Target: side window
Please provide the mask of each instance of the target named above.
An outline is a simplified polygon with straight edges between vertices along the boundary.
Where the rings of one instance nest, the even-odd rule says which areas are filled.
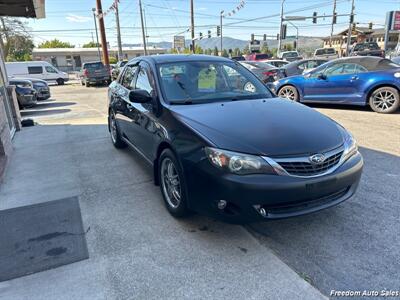
[[[151,96],[153,91],[153,86],[152,88],[147,72],[147,71],[145,67],[140,67],[137,77],[136,84],[136,89],[139,89],[146,90]]]
[[[45,68],[48,73],[57,73],[57,72],[53,67],[47,66]]]
[[[126,88],[131,90],[134,89],[134,80],[136,71],[138,67],[136,66],[125,66],[124,69],[125,72],[120,80],[120,83]]]
[[[43,69],[42,66],[30,66],[32,67],[28,67],[28,73],[31,74],[41,74],[43,73]]]
[[[298,69],[303,70],[305,70],[307,65],[307,62],[303,62],[305,63],[302,63],[298,65]]]
[[[355,73],[361,73],[368,72],[368,70],[364,67],[360,65],[356,64],[355,65]]]
[[[347,63],[348,64],[344,64],[342,74],[354,74],[355,72],[355,64],[351,64]]]
[[[334,64],[326,69],[324,73],[328,76],[337,75],[341,75],[343,72],[343,64]]]

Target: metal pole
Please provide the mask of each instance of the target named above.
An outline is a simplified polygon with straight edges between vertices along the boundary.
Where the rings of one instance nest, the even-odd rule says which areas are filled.
[[[141,20],[142,36],[143,40],[144,54],[145,55],[147,55],[146,38],[144,26],[144,21],[143,16],[142,5],[141,0],[139,0],[139,5]]]
[[[109,60],[107,44],[105,29],[104,22],[104,18],[102,14],[102,7],[101,0],[96,0],[97,8],[97,12],[99,16],[98,21],[99,21],[99,25],[101,40],[101,45],[103,53],[103,62],[105,66],[109,67]]]
[[[353,23],[354,21],[354,17],[352,17],[354,14],[354,0],[352,0],[352,5],[350,17],[349,24],[348,35],[347,39],[346,52],[346,56],[349,56],[350,52],[351,37],[352,33],[352,24],[351,20],[353,19]]]
[[[223,49],[223,31],[222,27],[223,23],[223,15],[224,11],[222,10],[220,13],[220,52],[222,57]]]
[[[192,48],[192,52],[195,53],[195,35],[194,18],[194,5],[193,0],[190,0],[190,5],[191,23],[191,30]]]
[[[96,9],[94,8],[92,8],[94,20],[96,36],[97,46],[99,60],[101,61],[101,58],[100,47],[98,33],[97,25],[96,14]]]
[[[120,27],[119,14],[118,1],[115,1],[115,13],[116,21],[117,35],[118,53],[118,60],[122,60],[123,58],[122,47],[121,34]]]
[[[296,52],[298,49],[299,33],[299,29],[298,26],[296,26],[293,22],[286,20],[286,22],[287,22],[293,26],[296,30]]]
[[[277,51],[279,55],[280,49],[281,51],[282,37],[282,32],[283,18],[283,14],[284,4],[285,0],[281,0],[281,5],[280,22],[279,34],[278,47],[278,51]]]
[[[336,0],[334,0],[333,7],[333,13],[332,17],[331,30],[329,42],[330,47],[332,47],[332,40],[334,29],[334,21],[336,10]]]

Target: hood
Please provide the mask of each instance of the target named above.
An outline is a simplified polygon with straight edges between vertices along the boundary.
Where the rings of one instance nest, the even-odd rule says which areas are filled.
[[[207,138],[218,148],[239,152],[276,157],[319,153],[339,147],[343,144],[343,137],[338,125],[332,120],[313,109],[292,101],[275,98],[273,99],[238,101],[203,104],[179,105],[173,105],[169,107],[173,114],[184,123]]]
[[[33,84],[37,83],[41,83],[47,85],[47,82],[44,80],[39,79],[35,78],[19,78],[16,77],[12,78],[12,80],[16,80],[20,81],[21,80],[25,81],[29,81],[33,83]]]

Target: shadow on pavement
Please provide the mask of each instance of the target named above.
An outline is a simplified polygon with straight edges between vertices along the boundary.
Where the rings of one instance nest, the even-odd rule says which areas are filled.
[[[51,108],[69,106],[74,105],[77,103],[75,102],[62,102],[56,101],[52,100],[54,101],[44,101],[38,102],[36,106],[33,107],[33,109],[44,109]]]
[[[359,148],[364,158],[364,170],[358,191],[354,197],[335,207],[318,213],[296,218],[248,225],[248,229],[261,239],[263,243],[274,250],[279,257],[299,273],[311,279],[313,285],[327,295],[333,290],[377,290],[388,289],[397,290],[400,277],[400,235],[400,203],[399,199],[400,167],[400,157],[382,152],[364,148]]]
[[[69,109],[58,109],[40,110],[36,110],[32,109],[28,111],[21,111],[21,115],[22,117],[35,116],[45,116],[57,114],[61,114],[66,113],[72,111]]]

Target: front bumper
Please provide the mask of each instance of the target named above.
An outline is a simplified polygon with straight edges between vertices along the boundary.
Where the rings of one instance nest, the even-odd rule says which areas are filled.
[[[17,97],[19,104],[23,107],[31,107],[37,104],[37,98],[36,93],[32,93],[30,94],[26,94],[18,95]]]
[[[253,222],[292,217],[310,213],[334,206],[348,199],[355,193],[362,173],[363,161],[361,154],[357,153],[338,168],[332,173],[323,176],[311,178],[303,178],[290,176],[268,175],[252,175],[240,176],[220,172],[205,159],[184,172],[191,174],[185,176],[188,186],[189,208],[200,213],[223,220],[227,222],[236,223]],[[226,200],[228,205],[222,210],[217,207],[218,200]],[[264,209],[267,214],[263,216],[260,212],[260,208]]]
[[[37,99],[40,100],[46,100],[50,98],[51,97],[50,90],[47,88],[37,88]]]

